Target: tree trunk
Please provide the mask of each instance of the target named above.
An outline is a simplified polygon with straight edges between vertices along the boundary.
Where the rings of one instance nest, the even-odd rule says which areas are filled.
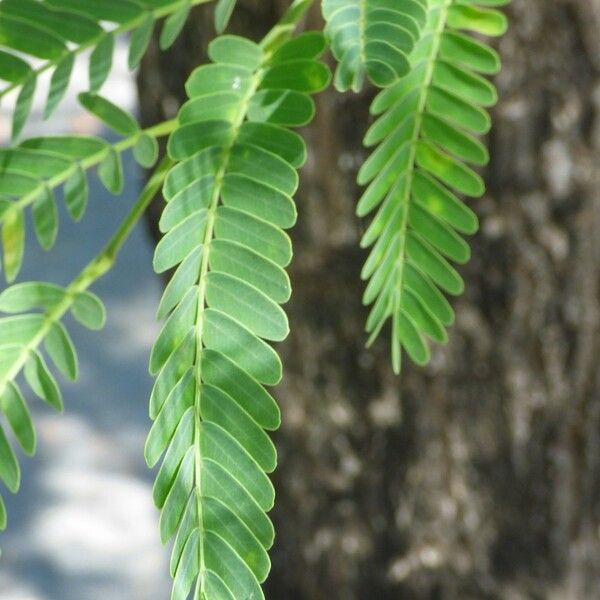
[[[505,66],[497,81],[501,97],[489,141],[492,161],[485,174],[489,193],[472,205],[481,219],[481,231],[472,239],[473,259],[463,270],[467,293],[455,302],[457,317],[447,347],[435,349],[431,364],[423,370],[404,361],[402,377],[392,376],[386,337],[368,352],[364,348],[361,266],[365,256],[357,245],[365,223],[354,217],[356,169],[365,156],[359,142],[368,124],[368,97],[342,96],[330,91],[319,97],[317,122],[305,132],[311,150],[298,198],[299,222],[293,233],[296,255],[290,271],[295,293],[288,307],[292,334],[282,348],[286,376],[276,392],[283,411],[283,426],[276,436],[280,463],[275,475],[278,498],[273,517],[278,532],[266,595],[273,600],[530,599],[596,599],[600,593],[600,402],[599,357],[600,211],[600,0],[515,0],[509,9],[511,29],[499,45]],[[182,86],[212,32],[209,10],[201,9],[174,50],[161,57],[155,48],[148,56],[140,75],[142,116],[149,123],[174,114],[183,97]],[[285,2],[241,1],[233,28],[257,37],[268,28]],[[315,13],[311,26],[321,25]]]

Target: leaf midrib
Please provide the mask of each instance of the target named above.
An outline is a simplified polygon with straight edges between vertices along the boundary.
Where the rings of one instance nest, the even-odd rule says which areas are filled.
[[[196,588],[196,595],[201,598],[204,591],[205,573],[206,569],[204,563],[204,539],[205,535],[203,523],[202,490],[201,492],[202,476],[201,433],[202,425],[201,415],[202,377],[202,365],[204,318],[206,308],[206,295],[207,275],[209,271],[209,260],[211,243],[214,238],[214,230],[217,210],[221,194],[221,190],[231,154],[242,126],[247,116],[251,99],[256,93],[264,75],[264,69],[259,67],[253,77],[252,83],[240,105],[238,113],[232,125],[233,134],[231,141],[224,151],[221,164],[215,178],[213,191],[208,210],[205,235],[202,246],[202,259],[198,282],[198,300],[196,320],[196,356],[194,365],[196,381],[194,408],[194,418],[195,422],[194,433],[195,477],[194,487],[197,500],[197,512],[199,539],[199,570]]]
[[[404,196],[400,228],[400,247],[398,252],[397,269],[397,286],[395,303],[392,317],[394,321],[392,328],[392,340],[395,333],[395,320],[401,308],[403,289],[403,275],[405,260],[406,235],[408,226],[408,219],[415,167],[417,145],[420,137],[422,122],[425,111],[429,89],[432,83],[434,69],[440,49],[442,35],[445,29],[448,11],[454,0],[445,0],[439,8],[438,22],[432,36],[431,50],[429,54],[427,67],[419,100],[418,109],[411,141],[411,146],[406,188]],[[394,364],[394,370],[399,372],[399,368]]]

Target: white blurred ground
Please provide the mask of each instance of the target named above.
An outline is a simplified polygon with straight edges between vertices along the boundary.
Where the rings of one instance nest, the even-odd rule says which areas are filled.
[[[142,225],[135,230],[114,270],[93,288],[106,302],[109,322],[101,333],[87,331],[67,321],[80,357],[80,379],[75,385],[61,380],[67,413],[57,416],[30,397],[38,434],[38,450],[35,458],[20,457],[23,473],[22,489],[16,497],[4,493],[9,517],[8,529],[0,537],[0,600],[163,600],[169,596],[168,553],[158,542],[158,515],[151,501],[152,474],[145,469],[142,446],[148,429],[147,402],[152,382],[146,371],[149,349],[158,327],[154,318],[161,287],[151,270],[151,248]],[[81,223],[73,224],[61,209],[59,236],[55,249],[48,255],[38,248],[29,225],[26,258],[21,281],[36,279],[65,284],[100,249],[136,197],[142,175],[130,159],[125,162],[126,192],[118,199],[104,192],[93,177],[87,214]],[[68,95],[53,118],[45,123],[41,118],[47,83],[40,84],[32,117],[24,136],[64,132],[98,133],[96,122],[81,112],[76,103],[76,92],[83,90],[87,82],[86,61],[78,63]],[[112,76],[101,92],[122,106],[134,111],[135,91],[132,75],[125,70],[126,49],[119,45]],[[0,144],[7,142],[10,133],[8,101],[0,111]]]

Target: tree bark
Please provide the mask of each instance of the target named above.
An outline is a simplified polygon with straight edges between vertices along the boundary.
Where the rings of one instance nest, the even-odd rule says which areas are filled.
[[[400,379],[391,373],[386,335],[370,352],[364,349],[361,266],[365,256],[357,245],[365,223],[354,217],[356,170],[366,156],[359,143],[368,123],[368,94],[341,96],[330,90],[319,97],[316,123],[305,131],[310,150],[298,198],[299,223],[292,233],[296,255],[290,271],[295,293],[288,307],[292,334],[281,348],[285,366],[284,382],[275,390],[283,412],[283,426],[276,436],[280,464],[274,476],[278,497],[273,516],[277,532],[267,596],[275,600],[442,599],[594,599],[600,594],[600,378],[597,363],[600,352],[600,77],[600,0],[515,0],[508,10],[511,28],[499,45],[505,66],[497,81],[501,97],[489,139],[492,161],[484,174],[489,188],[485,198],[471,204],[481,219],[481,231],[472,239],[473,259],[462,271],[468,291],[454,303],[457,316],[447,347],[434,349],[432,364],[423,369],[405,362]],[[210,12],[200,9],[173,51],[161,56],[154,46],[144,63],[140,76],[142,116],[149,123],[174,114],[183,98],[183,81],[200,60],[211,31]],[[286,2],[241,1],[232,29],[259,39]],[[317,14],[310,17],[312,28],[321,26]]]

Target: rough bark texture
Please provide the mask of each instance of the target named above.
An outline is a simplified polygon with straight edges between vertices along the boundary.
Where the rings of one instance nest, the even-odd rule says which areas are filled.
[[[448,346],[435,351],[432,363],[425,370],[406,363],[400,380],[391,374],[386,340],[365,352],[359,271],[364,257],[357,244],[364,224],[353,216],[356,168],[364,158],[359,141],[367,125],[367,98],[322,94],[316,123],[306,133],[312,156],[303,172],[291,276],[295,291],[289,309],[292,334],[282,350],[286,377],[277,392],[283,411],[283,426],[276,439],[281,459],[275,477],[279,497],[273,516],[278,533],[267,594],[273,600],[525,599],[582,600],[600,597],[600,381],[597,363],[600,352],[600,0],[515,0],[509,11],[511,30],[499,45],[505,66],[497,81],[501,96],[490,141],[492,161],[485,174],[489,186],[486,198],[473,204],[481,220],[481,231],[473,239],[473,261],[463,270],[468,292],[455,303],[457,318]],[[163,57],[152,51],[141,72],[142,114],[149,122],[174,113],[181,97],[182,82],[200,57],[211,30],[207,10],[200,10],[176,49]],[[286,2],[242,1],[233,28],[259,37]]]

